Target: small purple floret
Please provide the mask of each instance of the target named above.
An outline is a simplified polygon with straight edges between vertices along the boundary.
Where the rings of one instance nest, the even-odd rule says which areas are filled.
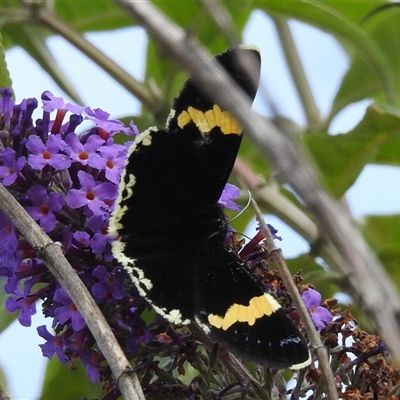
[[[70,158],[65,154],[61,153],[68,145],[62,140],[60,135],[50,135],[46,145],[38,135],[30,135],[26,147],[31,153],[28,158],[28,162],[35,170],[42,170],[47,164],[57,170],[61,170],[69,168],[71,164]]]
[[[309,288],[309,289],[303,292],[302,297],[305,304],[318,330],[324,329],[326,325],[324,324],[332,322],[333,317],[329,310],[321,306],[321,300],[322,298],[320,293],[313,289]]]
[[[63,288],[59,288],[61,289],[57,289],[54,295],[54,300],[62,305],[55,309],[55,316],[60,323],[63,324],[70,320],[74,331],[78,331],[84,328],[86,324],[83,318],[77,308]]]
[[[227,183],[222,193],[218,202],[221,205],[227,208],[231,209],[235,211],[241,211],[243,208],[232,201],[240,197],[240,192],[239,188],[234,185]]]

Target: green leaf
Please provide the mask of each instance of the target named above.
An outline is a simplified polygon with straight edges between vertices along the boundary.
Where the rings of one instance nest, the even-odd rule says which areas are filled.
[[[355,181],[366,164],[378,159],[382,160],[384,158],[395,157],[395,149],[388,148],[387,144],[394,141],[398,142],[400,139],[400,116],[396,114],[385,111],[375,106],[368,107],[368,109],[362,121],[353,130],[346,134],[341,134],[333,136],[326,134],[318,134],[314,133],[308,134],[305,138],[305,142],[331,191],[338,198],[342,196],[346,191]],[[398,154],[397,159],[400,163],[400,157]]]
[[[400,134],[396,133],[389,137],[385,143],[381,147],[375,157],[371,162],[375,164],[387,165],[394,166],[400,166]]]
[[[0,32],[0,87],[7,87],[11,89],[12,88],[12,84],[9,72],[7,66],[5,58],[5,53],[4,48],[2,42],[2,36]]]
[[[357,53],[354,57],[350,67],[343,79],[335,98],[330,118],[337,114],[337,112],[350,103],[373,96],[377,99],[383,100],[381,81],[379,79],[376,72],[361,54]],[[398,94],[400,90],[400,53],[392,50],[400,47],[400,9],[392,9],[389,11],[376,14],[366,22],[365,30],[369,37],[373,39],[376,44],[385,56],[393,78],[393,90]],[[395,105],[400,105],[400,100],[397,96]]]
[[[260,3],[256,3],[258,7],[269,13],[273,13],[278,16],[284,16],[294,18],[318,27],[324,30],[342,34],[359,24],[362,18],[379,6],[386,2],[383,0],[373,0],[366,2],[359,1],[347,2],[340,2],[333,0],[321,0],[317,2],[305,0],[296,0],[289,2],[277,2],[269,1]]]
[[[386,2],[386,0],[379,0],[363,1],[341,2],[334,0],[323,0],[321,2],[336,10],[339,13],[356,24],[359,24],[361,20],[371,12]]]
[[[239,152],[239,155],[254,172],[259,174],[266,178],[270,176],[272,169],[265,157],[260,150],[248,136],[244,134]]]
[[[370,35],[356,23],[347,17],[350,15],[354,18],[355,10],[358,10],[358,2],[346,2],[346,7],[351,8],[356,7],[352,12],[343,13],[344,7],[335,8],[333,2],[313,1],[303,1],[285,2],[264,2],[260,3],[261,8],[268,12],[282,16],[295,18],[310,24],[335,35],[335,37],[352,46],[353,51],[356,51],[359,57],[367,63],[374,72],[382,89],[385,94],[387,101],[393,103],[395,99],[394,80],[387,55],[381,49],[375,41],[372,35]],[[331,114],[331,119],[346,103],[335,103],[335,107]],[[382,2],[368,2],[369,11]],[[359,13],[359,20],[365,15]]]
[[[396,214],[394,215],[372,216],[365,217],[360,220],[359,224],[364,235],[374,250],[380,252],[383,250],[393,248],[400,254],[400,215]]]
[[[365,237],[383,264],[398,288],[400,288],[400,270],[399,266],[400,252],[400,215],[389,215],[385,216],[371,216],[362,219],[359,224]]]
[[[85,369],[79,360],[74,362],[74,370],[68,365],[61,364],[56,356],[53,359],[48,362],[45,374],[41,395],[39,400],[45,400],[52,399],[63,400],[80,399],[84,397],[89,399],[102,398],[104,394],[101,389],[99,384],[93,384],[87,376],[86,377]]]
[[[55,10],[58,16],[59,16],[70,24],[76,29],[81,32],[102,30],[100,31],[115,29],[130,26],[132,26],[134,23],[127,13],[113,2],[108,0],[104,0],[88,1],[84,3],[84,8],[81,2],[59,0],[55,0]]]

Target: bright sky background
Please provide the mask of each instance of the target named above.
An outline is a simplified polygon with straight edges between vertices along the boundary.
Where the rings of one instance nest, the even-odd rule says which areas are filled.
[[[33,319],[32,327],[25,328],[15,323],[0,335],[0,366],[4,369],[9,387],[8,395],[14,400],[35,400],[39,395],[46,360],[42,356],[38,345],[44,342],[36,333],[36,327],[48,322],[42,317],[38,306],[38,313]],[[139,113],[140,104],[124,89],[105,74],[93,63],[61,39],[52,37],[48,42],[56,58],[78,90],[87,106],[94,108],[99,107],[110,113],[114,119],[130,114]],[[346,55],[332,37],[306,25],[295,22],[291,25],[296,42],[315,96],[322,113],[327,113],[348,63]],[[288,74],[271,21],[260,12],[255,12],[252,16],[244,35],[244,42],[257,45],[261,49],[262,59],[262,84],[279,110],[299,124],[305,123],[299,101]],[[379,166],[372,166],[366,168],[348,193],[348,202],[353,213],[357,217],[369,214],[388,214],[400,211],[399,193],[398,188],[393,182],[399,182],[399,169]],[[146,36],[141,28],[131,28],[112,32],[91,34],[86,37],[138,79],[143,78],[146,43]],[[16,48],[7,51],[6,58],[13,82],[13,86],[18,102],[27,97],[39,97],[44,90],[50,90],[54,95],[66,97],[38,65],[21,50]],[[307,243],[300,238],[280,221],[273,217],[268,217],[268,222],[275,226],[284,240],[279,243],[285,256],[290,258],[308,250]],[[368,102],[365,101],[348,107],[333,122],[332,133],[346,132],[355,126],[362,117]],[[260,112],[265,112],[262,99],[258,96],[253,107]]]

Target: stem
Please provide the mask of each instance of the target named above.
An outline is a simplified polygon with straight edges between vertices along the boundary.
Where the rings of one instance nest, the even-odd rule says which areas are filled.
[[[317,355],[325,382],[328,396],[331,400],[338,398],[336,388],[334,382],[334,376],[330,366],[328,354],[326,349],[321,342],[320,336],[316,330],[313,322],[306,308],[285,261],[279,248],[277,248],[270,232],[264,220],[260,210],[256,202],[252,198],[252,204],[256,214],[257,219],[264,234],[267,247],[270,251],[271,259],[277,267],[280,275],[292,298],[294,304],[300,315],[301,319],[305,326],[306,331],[312,347]]]
[[[153,113],[158,114],[164,110],[165,104],[160,95],[151,90],[142,83],[135,79],[127,72],[110,58],[93,45],[71,26],[57,16],[50,7],[40,7],[34,15],[39,22],[68,41],[94,62],[111,76],[126,89],[136,97]]]
[[[299,55],[288,22],[285,20],[277,18],[272,18],[275,25],[290,72],[299,97],[301,101],[308,124],[308,128],[312,130],[318,128],[320,117],[320,113],[307,78]]]

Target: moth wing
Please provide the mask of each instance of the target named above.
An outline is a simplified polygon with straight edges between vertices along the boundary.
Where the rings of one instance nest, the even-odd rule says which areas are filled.
[[[289,368],[297,369],[310,364],[310,355],[304,338],[297,327],[272,295],[266,292],[261,282],[248,267],[231,250],[225,249],[210,263],[205,262],[198,274],[195,313],[195,320],[214,340],[224,345],[227,349],[240,358],[248,360],[274,368],[284,369]]]

